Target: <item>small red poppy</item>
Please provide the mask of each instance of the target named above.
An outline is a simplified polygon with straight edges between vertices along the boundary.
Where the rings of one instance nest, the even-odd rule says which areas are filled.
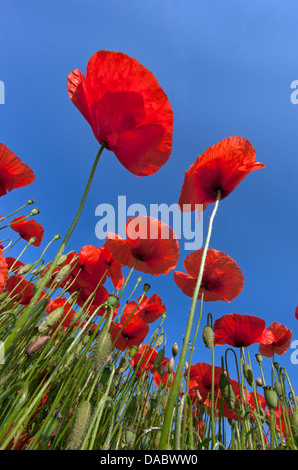
[[[13,275],[8,278],[6,283],[5,290],[11,293],[12,297],[18,296],[16,298],[17,302],[23,305],[28,305],[33,297],[33,284],[29,282],[21,276]]]
[[[201,155],[197,159],[186,172],[179,200],[180,209],[186,212],[196,209],[195,205],[203,204],[205,209],[207,204],[215,202],[217,198],[217,190],[221,191],[220,199],[226,198],[250,172],[265,167],[265,165],[256,161],[256,155],[255,150],[251,143],[245,138],[236,136],[226,138],[209,148]]]
[[[0,143],[0,197],[8,193],[6,192],[18,188],[23,187],[30,184],[35,180],[35,176],[31,168],[28,166],[8,148],[4,145],[6,144]]]
[[[6,260],[2,253],[2,249],[0,249],[0,293],[2,292],[7,280],[8,276],[8,265]]]
[[[295,312],[295,317],[298,321],[298,307],[297,305]]]
[[[273,322],[266,330],[271,333],[273,337],[270,344],[259,344],[259,352],[263,355],[267,357],[271,357],[275,354],[282,355],[287,351],[290,346],[292,337],[292,330],[288,329],[283,325],[277,322]]]
[[[173,113],[166,94],[159,85],[154,75],[136,60],[120,52],[114,52],[101,50],[93,55],[88,62],[86,77],[77,69],[69,74],[67,82],[68,93],[71,100],[89,123],[96,138],[100,144],[105,143],[107,149],[113,151],[122,165],[135,175],[140,176],[151,175],[160,169],[166,162],[171,154],[173,125]]]
[[[118,235],[110,233],[107,234],[107,246],[115,259],[124,266],[132,268],[137,260],[135,268],[136,270],[158,276],[161,274],[166,274],[177,266],[179,255],[179,244],[175,234],[171,228],[166,224],[152,217],[141,216],[137,216],[129,219],[126,224],[126,232],[127,240]]]
[[[204,301],[225,301],[229,302],[240,294],[244,285],[244,278],[241,270],[235,261],[226,254],[220,251],[212,249],[208,249],[205,262],[204,271],[198,298],[201,298],[202,290],[204,287]],[[194,292],[201,263],[203,252],[203,248],[189,254],[184,261],[185,273],[178,271],[174,271],[174,279],[179,288],[188,296],[192,297]]]
[[[120,323],[116,322],[111,323],[110,331],[111,341],[115,348],[123,351],[127,348],[131,348],[133,346],[139,346],[143,342],[149,331],[149,326],[140,318],[134,315],[125,325],[125,320],[121,317]]]
[[[33,236],[37,240],[32,244],[35,246],[40,246],[42,240],[44,235],[44,229],[39,223],[34,220],[27,220],[23,218],[26,216],[21,216],[14,219],[11,223],[11,228],[21,236],[24,240],[29,241]]]
[[[270,344],[272,340],[272,332],[265,330],[266,324],[264,320],[254,316],[233,313],[222,316],[214,322],[214,345],[222,345],[227,344],[236,347],[246,347],[254,343]]]
[[[144,321],[149,324],[155,321],[162,316],[163,313],[165,313],[166,309],[162,302],[161,298],[157,294],[153,294],[150,299],[145,295],[139,304],[135,301],[131,301],[127,303],[124,310],[123,315],[127,318],[133,313],[138,316]]]
[[[131,359],[131,363],[134,368],[139,367],[143,370],[147,370],[151,372],[151,373],[155,373],[157,371],[154,367],[154,362],[156,357],[158,353],[155,349],[151,348],[147,345],[142,345],[139,352],[136,353]],[[164,358],[160,364],[166,366],[164,365],[168,362],[168,358]]]

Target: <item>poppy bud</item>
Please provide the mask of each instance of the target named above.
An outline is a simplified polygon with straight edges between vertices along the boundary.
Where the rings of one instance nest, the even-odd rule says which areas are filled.
[[[274,362],[273,364],[277,372],[279,371],[279,363],[278,362]]]
[[[298,411],[294,411],[291,416],[290,419],[290,425],[293,436],[297,444],[298,438]]]
[[[262,364],[263,360],[263,356],[261,354],[257,353],[255,356],[258,363],[261,364]]]
[[[63,264],[67,259],[67,255],[65,254],[63,255],[61,255],[57,262],[57,266],[59,266]]]
[[[163,334],[159,335],[156,342],[155,347],[158,348],[162,345],[163,341]]]
[[[174,367],[175,361],[174,363],[174,358],[172,357],[168,363],[168,372],[171,373],[174,371]]]
[[[57,234],[53,237],[53,241],[60,239],[62,237],[58,234]]]
[[[221,372],[219,379],[219,387],[221,391],[226,404],[229,409],[234,409],[235,403],[235,394],[231,383],[226,373],[227,372]]]
[[[275,385],[274,387],[278,396],[278,398],[281,398],[282,396],[283,391],[282,390],[282,385],[278,380],[277,382],[276,380]]]
[[[68,446],[70,450],[74,450],[78,449],[82,442],[85,436],[89,426],[91,419],[91,405],[89,401],[85,399],[79,406],[76,413],[73,425],[71,429]]]
[[[256,378],[256,385],[260,387],[264,386],[263,385],[263,382],[261,378],[257,377],[259,378]]]
[[[145,283],[143,289],[143,293],[144,293],[148,292],[151,286],[149,285],[151,284]]]
[[[205,344],[206,348],[212,348],[214,344],[214,333],[212,327],[208,325],[206,325],[203,330],[202,336],[204,344]]]
[[[94,342],[93,347],[91,353],[91,368],[94,374],[98,374],[101,370],[105,363],[109,354],[111,353],[112,345],[110,335],[108,331],[99,335]]]
[[[158,373],[159,373],[161,377],[163,377],[166,371],[164,366],[160,365],[158,368]]]
[[[59,283],[63,281],[67,276],[71,270],[72,268],[70,264],[67,264],[60,269],[55,277],[54,281],[55,283]]]
[[[48,332],[61,318],[64,312],[64,308],[62,307],[58,307],[49,314],[38,327],[38,332],[43,333]]]
[[[175,359],[176,355],[177,356],[179,349],[177,343],[175,342],[172,347],[172,353]]]
[[[134,430],[130,428],[127,428],[125,431],[125,441],[127,446],[130,447],[132,446],[135,440],[136,434]]]
[[[105,367],[102,372],[101,376],[100,381],[101,384],[106,385],[108,382],[109,378],[111,374],[111,371],[109,367]]]
[[[34,263],[29,263],[25,265],[20,267],[18,270],[18,274],[20,275],[23,275],[27,273],[31,270],[34,265]]]
[[[43,282],[43,278],[38,278],[40,279],[37,279],[35,283],[34,283],[32,288],[33,292],[33,294],[35,294],[39,288],[39,287]]]
[[[250,386],[253,386],[254,382],[254,377],[253,372],[249,364],[248,363],[244,363],[243,366],[243,373],[247,381]]]
[[[157,370],[161,364],[162,361],[164,357],[165,353],[164,349],[161,349],[157,354],[154,361],[154,368]]]
[[[49,440],[53,435],[58,426],[59,425],[62,418],[61,414],[57,411],[55,411],[52,415],[48,421],[41,434],[41,437],[45,440]]]
[[[276,409],[277,405],[277,394],[273,387],[269,386],[264,386],[263,388],[265,401],[269,409],[272,410]]]

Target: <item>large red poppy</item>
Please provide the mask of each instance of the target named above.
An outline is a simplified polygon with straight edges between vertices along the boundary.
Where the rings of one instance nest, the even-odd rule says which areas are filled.
[[[132,268],[136,261],[135,269],[142,272],[149,273],[156,276],[167,273],[176,267],[179,257],[179,244],[175,234],[171,228],[166,224],[152,217],[141,216],[137,216],[129,219],[126,224],[126,239],[116,234],[108,233],[106,243],[114,258],[123,265]]]
[[[283,325],[277,322],[273,322],[267,329],[273,336],[270,344],[259,344],[259,352],[263,355],[267,357],[271,357],[275,354],[282,355],[287,351],[290,346],[292,337],[292,330],[288,329]]]
[[[202,290],[204,287],[204,301],[225,301],[229,302],[237,296],[242,291],[244,283],[244,278],[241,270],[236,262],[225,253],[212,249],[208,249],[206,258],[201,286],[198,297],[201,298]],[[176,283],[183,293],[191,297],[193,296],[201,263],[203,252],[203,248],[189,254],[184,261],[185,273],[178,271],[174,271],[174,278]]]
[[[153,174],[163,166],[170,156],[172,147],[173,113],[166,94],[159,85],[154,75],[143,66],[136,59],[128,57],[125,53],[101,50],[93,55],[88,62],[86,77],[77,68],[68,75],[67,86],[70,99],[89,123],[96,138],[100,144],[105,143],[107,149],[113,151],[118,159],[124,167],[137,176],[144,176]]]
[[[4,144],[0,142],[0,197],[8,193],[6,192],[18,188],[23,187],[30,184],[35,180],[35,176],[31,168],[28,166],[18,157]]]
[[[122,317],[120,323],[116,322],[111,323],[110,331],[111,341],[115,348],[123,351],[127,348],[131,348],[133,346],[139,346],[143,341],[147,335],[149,331],[149,326],[140,318],[134,315],[126,324],[126,319]]]
[[[220,199],[226,198],[250,172],[265,167],[265,165],[256,161],[256,155],[254,147],[246,138],[234,136],[226,138],[209,148],[201,155],[197,159],[186,172],[179,200],[180,209],[185,212],[196,209],[195,205],[203,204],[205,208],[207,204],[216,201],[218,189],[221,191]]]
[[[34,220],[27,220],[23,218],[26,216],[19,216],[12,220],[11,224],[11,228],[21,236],[24,240],[29,241],[33,236],[37,240],[32,244],[35,246],[40,246],[42,240],[44,235],[44,229],[39,223]]]
[[[8,276],[8,265],[5,258],[2,253],[2,249],[0,249],[0,293],[2,292],[7,280]]]
[[[227,344],[236,347],[246,347],[254,343],[270,344],[272,340],[272,333],[266,329],[266,324],[264,320],[254,316],[233,313],[222,316],[214,322],[214,345],[222,345]]]

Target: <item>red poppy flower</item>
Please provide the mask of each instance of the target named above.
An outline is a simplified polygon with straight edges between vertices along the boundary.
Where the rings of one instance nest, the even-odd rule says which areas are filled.
[[[2,253],[2,249],[0,249],[0,293],[2,292],[7,280],[8,276],[8,267],[7,262],[5,258]]]
[[[40,224],[33,220],[24,220],[25,216],[21,216],[13,219],[11,227],[15,232],[19,233],[20,236],[28,242],[32,237],[36,237],[36,241],[32,244],[35,246],[40,246],[44,233],[44,229]]]
[[[292,337],[292,330],[288,329],[283,325],[277,322],[273,322],[266,330],[272,334],[272,339],[270,344],[260,344],[259,348],[259,352],[263,355],[267,357],[271,357],[275,354],[282,355],[287,351],[290,346]]]
[[[254,316],[238,314],[234,313],[225,315],[215,321],[214,326],[214,345],[220,345],[227,344],[236,347],[246,347],[254,343],[270,344],[272,340],[272,333],[264,328],[266,325],[264,320]]]
[[[125,281],[124,277],[121,270],[122,266],[112,255],[107,245],[107,243],[105,243],[102,248],[101,256],[101,260],[106,269],[108,267],[107,276],[111,278],[113,284],[115,289],[119,291],[122,287]]]
[[[295,317],[298,321],[298,307],[297,305],[295,312]]]
[[[78,254],[78,261],[75,265],[73,269],[71,274],[76,278],[76,284],[80,287],[89,289],[94,288],[101,282],[102,285],[105,282],[106,276],[105,272],[107,267],[102,261],[102,248],[91,245],[83,246]]]
[[[152,73],[143,66],[136,60],[121,52],[99,51],[92,56],[88,63],[86,77],[77,69],[70,73],[68,77],[67,86],[70,99],[83,115],[90,125],[95,136],[100,144],[105,143],[107,149],[113,151],[122,165],[135,175],[140,176],[151,175],[160,169],[166,162],[170,156],[172,147],[173,113],[167,97]]]
[[[186,211],[195,210],[195,204],[203,204],[205,208],[208,203],[215,202],[217,197],[217,190],[221,191],[220,199],[226,198],[250,172],[265,167],[263,163],[256,162],[256,155],[254,147],[246,138],[234,136],[226,138],[209,148],[201,155],[197,159],[186,172],[179,200],[179,204],[182,211]]]
[[[204,301],[218,301],[220,300],[229,302],[237,296],[242,291],[244,283],[244,278],[242,272],[236,262],[225,253],[212,249],[208,249],[204,269],[203,276],[198,298],[201,298],[202,290],[204,286]],[[203,253],[203,248],[189,254],[184,261],[184,266],[187,273],[176,271],[174,273],[174,278],[176,283],[183,293],[191,297],[193,296],[194,291],[196,284]]]
[[[131,348],[133,346],[139,346],[143,341],[149,332],[149,328],[147,324],[140,318],[134,315],[127,323],[124,327],[125,320],[121,317],[120,323],[112,322],[109,332],[110,330],[111,341],[115,348],[123,351],[127,348]]]
[[[31,168],[24,163],[23,163],[21,159],[14,154],[11,150],[7,148],[5,144],[0,143],[0,196],[6,195],[8,191],[25,186],[31,184],[35,180],[35,176]]]
[[[97,307],[106,302],[107,298],[108,298],[109,294],[107,290],[104,286],[100,285],[95,288],[89,287],[79,288],[79,294],[76,300],[77,305],[81,306],[81,308],[90,297],[90,302],[92,305]]]
[[[169,381],[169,373],[167,369],[162,377],[158,371],[157,371],[154,373],[153,378],[154,383],[158,388],[162,382],[169,390],[172,386],[175,378],[175,372],[172,372],[171,381]]]
[[[157,371],[154,367],[154,362],[156,357],[158,353],[155,349],[151,348],[147,345],[142,345],[139,352],[136,353],[131,359],[131,363],[134,368],[139,367],[140,367],[139,375],[141,372],[141,370],[147,370],[151,372],[151,373],[155,373]],[[169,359],[165,358],[161,361],[161,365],[165,366],[167,364],[168,360]]]
[[[13,275],[8,278],[5,286],[5,290],[11,293],[12,298],[13,297],[17,296],[17,302],[23,305],[28,305],[33,297],[33,284],[29,282],[21,276]]]
[[[118,235],[110,233],[107,234],[107,245],[114,258],[123,265],[132,268],[137,259],[136,270],[158,276],[161,274],[166,274],[177,266],[179,255],[179,244],[175,234],[171,228],[166,224],[152,217],[141,216],[137,216],[129,219],[126,224],[126,232],[127,240]]]
[[[59,327],[66,328],[70,327],[71,322],[75,314],[75,312],[67,300],[58,296],[55,300],[50,300],[46,308],[46,311],[48,315],[53,311],[57,309],[58,308],[63,307],[63,314],[62,316],[52,328],[53,331],[57,329]],[[73,326],[77,326],[79,324],[79,320],[75,325]]]
[[[135,301],[131,301],[127,303],[124,310],[123,315],[127,318],[133,313],[138,316],[144,321],[149,324],[155,321],[162,316],[163,313],[165,313],[166,309],[162,302],[161,298],[157,294],[153,294],[150,299],[145,295],[142,300],[139,304]]]
[[[9,271],[14,264],[13,272],[17,272],[19,268],[25,265],[24,263],[19,260],[17,262],[16,259],[13,257],[7,257],[5,258]]]

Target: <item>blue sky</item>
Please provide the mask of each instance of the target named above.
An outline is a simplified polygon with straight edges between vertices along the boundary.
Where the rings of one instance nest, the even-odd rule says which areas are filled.
[[[94,209],[104,202],[116,206],[119,194],[127,197],[127,204],[172,204],[178,201],[185,172],[200,153],[227,136],[240,135],[249,139],[256,149],[257,160],[265,164],[267,168],[251,173],[226,200],[221,203],[216,217],[210,247],[226,252],[237,262],[244,273],[245,285],[241,293],[231,304],[216,302],[204,304],[203,324],[209,311],[215,319],[226,313],[250,314],[264,318],[268,327],[275,320],[293,330],[293,341],[298,339],[298,323],[293,314],[298,303],[297,286],[297,234],[298,106],[291,103],[291,81],[298,79],[297,55],[298,43],[297,19],[298,5],[292,0],[285,3],[271,0],[269,10],[267,1],[223,1],[171,0],[131,1],[68,0],[45,2],[15,0],[1,5],[0,56],[0,79],[5,83],[5,105],[0,105],[1,141],[32,167],[37,177],[32,185],[14,191],[3,197],[0,206],[0,214],[7,214],[32,198],[41,212],[36,219],[45,227],[45,234],[42,250],[56,233],[64,235],[76,212],[98,145],[87,123],[69,99],[66,88],[67,75],[77,67],[84,73],[89,59],[99,49],[125,52],[138,60],[154,74],[167,94],[174,113],[173,151],[169,161],[154,176],[137,178],[122,167],[114,155],[106,150],[103,154],[83,214],[67,248],[78,250],[85,244],[102,245],[95,235],[96,218]],[[166,331],[169,357],[171,344],[176,341],[181,348],[190,302],[175,285],[172,275],[159,277],[143,276],[144,282],[151,283],[151,293],[160,294],[167,308]],[[291,363],[292,349],[276,359],[287,369],[296,386],[298,365]],[[193,362],[211,362],[211,355],[199,339]],[[31,247],[23,258],[24,262],[36,260],[40,253],[39,248]],[[183,270],[183,261],[188,252],[183,251],[183,239],[177,270]],[[225,348],[219,346],[215,351],[218,365]],[[210,214],[208,207],[203,220],[205,234]],[[251,348],[251,355],[257,376],[258,368],[253,356],[258,348]],[[55,248],[47,252],[46,262],[54,255]],[[13,254],[17,257],[21,244],[17,247]]]

